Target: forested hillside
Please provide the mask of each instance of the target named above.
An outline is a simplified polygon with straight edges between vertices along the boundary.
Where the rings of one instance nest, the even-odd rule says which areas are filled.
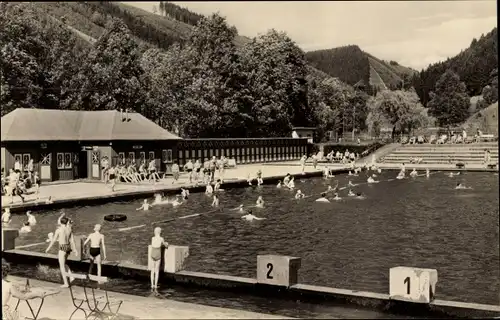
[[[380,90],[385,88],[394,89],[400,89],[406,81],[408,85],[412,75],[416,72],[411,69],[401,66],[395,62],[388,63],[373,56],[363,51],[356,45],[351,45],[332,49],[312,51],[306,53],[306,58],[311,65],[334,77],[336,77],[352,86],[360,81],[371,85],[374,91]]]
[[[423,104],[426,106],[430,99],[430,92],[433,91],[438,80],[445,71],[450,69],[457,73],[461,80],[465,83],[468,95],[473,96],[480,95],[484,87],[490,84],[492,79],[492,72],[498,68],[498,41],[497,28],[494,28],[490,33],[481,36],[478,40],[473,38],[471,45],[456,56],[445,61],[430,65],[427,69],[423,70],[411,80]]]

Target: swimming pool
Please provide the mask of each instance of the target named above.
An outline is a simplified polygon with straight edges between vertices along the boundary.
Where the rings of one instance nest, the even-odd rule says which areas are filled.
[[[430,178],[420,177],[413,179],[395,180],[396,171],[384,171],[377,179],[381,183],[368,185],[364,173],[357,177],[342,175],[328,180],[317,178],[296,181],[296,188],[313,197],[301,200],[292,200],[294,192],[268,185],[254,188],[230,189],[220,194],[222,211],[160,224],[166,241],[176,245],[186,245],[191,248],[186,270],[255,277],[257,254],[274,254],[298,256],[302,258],[302,266],[299,272],[299,282],[341,288],[388,293],[388,268],[400,265],[438,269],[439,275],[437,298],[442,299],[497,304],[499,287],[498,176],[488,173],[465,173],[453,178],[447,177],[444,172],[435,172]],[[74,230],[77,235],[91,233],[95,223],[102,223],[108,252],[108,259],[147,264],[147,246],[152,235],[153,226],[120,232],[117,228],[124,228],[186,215],[211,211],[211,198],[203,194],[192,194],[186,204],[175,208],[169,205],[156,207],[149,211],[136,211],[142,201],[122,202],[68,209],[67,212],[75,222]],[[38,224],[30,234],[20,236],[15,245],[19,246],[45,241],[48,232],[53,232],[59,211],[37,214]],[[339,193],[343,200],[329,203],[314,203],[321,192],[338,181],[341,188],[349,181],[362,184],[352,190],[366,194],[365,200],[347,198],[347,188]],[[244,221],[239,212],[229,210],[241,204],[253,205],[260,194],[267,203],[264,209],[253,208],[254,215],[267,218],[261,221]],[[103,216],[112,213],[123,213],[128,215],[127,221],[118,223],[103,222]],[[473,190],[454,190],[456,182],[465,182]],[[11,226],[20,226],[24,217],[15,215]],[[24,250],[44,251],[47,245],[38,245]]]

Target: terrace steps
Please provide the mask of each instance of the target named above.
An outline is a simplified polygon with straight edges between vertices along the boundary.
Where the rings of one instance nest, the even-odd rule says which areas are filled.
[[[491,143],[463,144],[450,144],[436,145],[426,144],[404,145],[394,150],[380,159],[380,162],[387,163],[401,163],[403,162],[410,163],[410,159],[415,158],[422,158],[421,164],[446,164],[460,162],[471,164],[482,164],[484,161],[484,152],[486,148],[490,151],[491,159],[491,163],[498,163],[499,154],[498,153],[498,144],[496,141]]]

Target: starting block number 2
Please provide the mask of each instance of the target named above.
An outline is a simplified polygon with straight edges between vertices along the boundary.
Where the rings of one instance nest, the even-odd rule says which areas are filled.
[[[266,279],[268,279],[272,280],[273,278],[272,272],[273,270],[273,264],[271,263],[267,263],[266,267],[267,269]]]
[[[298,271],[300,267],[300,258],[286,256],[270,255],[258,255],[257,260],[257,282],[262,284],[282,286],[288,287],[297,283]]]

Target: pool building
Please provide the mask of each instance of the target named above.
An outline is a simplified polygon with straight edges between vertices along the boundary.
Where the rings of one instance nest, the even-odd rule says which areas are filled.
[[[233,158],[239,164],[291,160],[297,160],[311,149],[306,138],[247,138],[225,139],[184,139],[162,128],[157,124],[138,113],[119,110],[89,111],[59,110],[26,108],[18,108],[1,118],[1,164],[4,169],[16,168],[26,172],[32,159],[33,171],[38,172],[42,181],[50,181],[84,179],[101,180],[103,166],[106,161],[112,165],[155,160],[157,171],[170,173],[173,162],[178,162],[181,166],[189,159],[207,160],[213,156],[224,156]]]

